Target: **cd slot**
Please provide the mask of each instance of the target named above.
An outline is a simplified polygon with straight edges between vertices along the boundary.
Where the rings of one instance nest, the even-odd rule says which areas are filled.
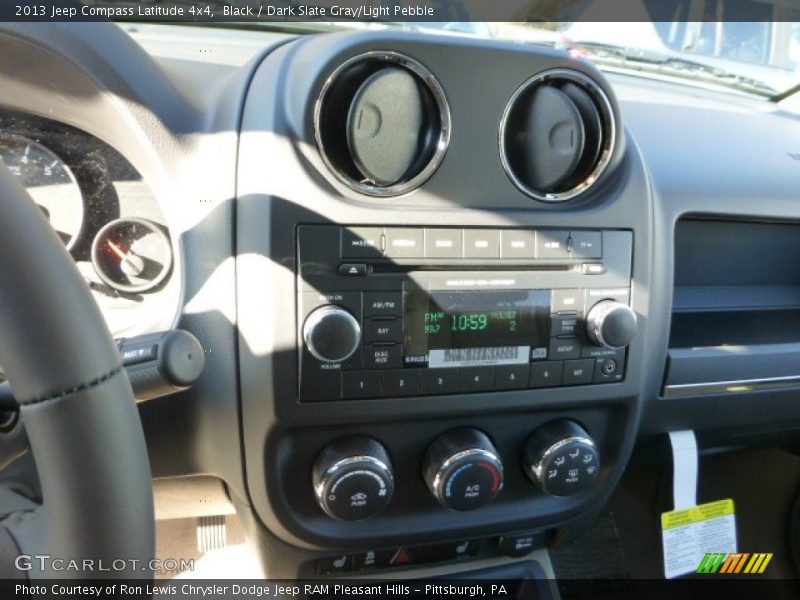
[[[469,264],[449,263],[423,264],[400,264],[396,262],[372,263],[370,267],[373,274],[405,274],[413,272],[432,272],[475,271],[478,266],[483,271],[508,271],[511,267],[515,271],[548,272],[566,272],[576,269],[576,265],[558,264],[549,265],[541,264],[511,264],[507,261],[502,263],[491,263],[483,264],[473,263]]]

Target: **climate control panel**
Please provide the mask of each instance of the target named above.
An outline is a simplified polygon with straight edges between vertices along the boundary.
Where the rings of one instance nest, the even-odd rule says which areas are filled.
[[[537,427],[529,436],[517,465],[505,465],[491,438],[479,428],[461,427],[444,432],[431,442],[423,458],[420,474],[429,492],[442,508],[454,511],[470,511],[480,509],[491,503],[502,493],[506,468],[521,468],[532,485],[530,491],[560,497],[576,495],[590,491],[600,469],[600,454],[596,443],[581,425],[569,419],[557,419]],[[394,471],[387,447],[370,436],[350,436],[330,442],[318,455],[312,468],[312,483],[318,506],[329,516],[340,521],[360,521],[376,515],[390,506],[395,490]]]

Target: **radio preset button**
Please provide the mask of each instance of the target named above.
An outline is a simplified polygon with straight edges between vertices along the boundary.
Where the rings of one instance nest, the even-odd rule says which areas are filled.
[[[580,322],[580,319],[574,315],[556,315],[551,318],[551,336],[562,336],[566,335],[571,336],[577,334]]]
[[[566,259],[570,258],[568,247],[569,232],[562,230],[538,230],[536,234],[536,257],[542,259]]]
[[[391,319],[374,320],[370,319],[365,321],[363,332],[365,343],[369,344],[377,342],[391,342],[398,343],[402,341],[402,320],[393,318]]]
[[[423,255],[423,230],[419,228],[388,228],[385,230],[386,240],[386,257],[391,258],[421,258]]]
[[[343,227],[341,231],[341,258],[383,258],[382,246],[383,228],[379,227]]]
[[[500,230],[469,229],[464,231],[464,254],[465,258],[500,258]]]
[[[383,390],[384,396],[391,397],[397,397],[413,395],[419,395],[422,390],[422,372],[418,369],[400,369],[396,370],[382,372]]]
[[[547,361],[545,362],[535,363],[530,365],[530,375],[529,386],[532,388],[555,387],[561,384],[563,368],[564,362]]]
[[[525,364],[523,365],[503,365],[495,367],[495,383],[494,388],[498,390],[505,390],[526,388],[528,384],[529,374],[529,365]]]
[[[570,236],[571,240],[571,252],[573,258],[585,259],[602,258],[602,234],[598,231],[572,231]]]
[[[483,366],[481,367],[465,367],[459,369],[458,390],[466,392],[491,390],[494,384],[495,367],[491,366]]]
[[[582,360],[569,360],[565,362],[562,380],[562,385],[578,385],[591,383],[593,377],[595,365],[595,361],[591,359],[584,359]]]
[[[502,235],[501,254],[503,258],[535,258],[535,232],[531,230],[503,230]]]
[[[551,360],[563,360],[580,358],[581,346],[576,338],[553,338],[551,341],[549,351],[549,356]]]
[[[400,345],[378,345],[376,346],[366,346],[364,352],[365,368],[389,369],[402,368],[402,354]]]
[[[382,317],[402,317],[402,292],[364,292],[364,307],[363,309],[365,318]]]
[[[376,398],[381,396],[381,376],[380,372],[372,371],[346,371],[342,373],[342,396],[344,399],[365,398]]]
[[[458,386],[459,368],[434,368],[423,370],[423,392],[426,394],[442,394],[453,393],[458,390]]]
[[[462,258],[462,230],[458,229],[424,229],[424,256],[427,258]]]
[[[557,313],[579,313],[583,311],[584,297],[582,290],[578,289],[553,289],[552,312]]]

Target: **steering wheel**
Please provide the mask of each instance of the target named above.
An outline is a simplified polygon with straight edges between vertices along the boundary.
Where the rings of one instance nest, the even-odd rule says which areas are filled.
[[[18,579],[57,578],[148,578],[155,547],[152,484],[143,432],[131,387],[115,345],[96,304],[65,247],[20,183],[0,161],[0,205],[5,222],[0,241],[0,360],[20,406],[20,418],[25,427],[41,485],[43,501],[40,505],[14,491],[11,485],[0,487],[0,577]]]

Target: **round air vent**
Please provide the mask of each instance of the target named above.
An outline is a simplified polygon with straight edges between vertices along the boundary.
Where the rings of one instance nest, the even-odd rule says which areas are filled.
[[[576,197],[594,184],[609,164],[615,141],[615,128],[614,115],[609,99],[596,82],[579,72],[561,69],[543,72],[531,78],[518,88],[508,103],[502,118],[499,139],[501,160],[507,173],[515,185],[526,194],[538,200],[550,202],[560,202]]]
[[[373,196],[393,196],[413,190],[429,178],[441,162],[449,142],[451,127],[449,111],[442,88],[428,70],[412,59],[396,52],[368,52],[352,58],[337,68],[325,82],[315,107],[314,118],[315,135],[318,148],[327,166],[338,179],[356,191]]]

